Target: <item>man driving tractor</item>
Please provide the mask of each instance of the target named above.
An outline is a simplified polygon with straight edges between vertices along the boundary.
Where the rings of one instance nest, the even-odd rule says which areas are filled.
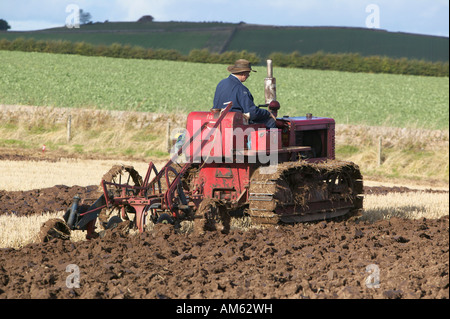
[[[235,64],[228,67],[227,69],[231,74],[226,78],[220,81],[216,88],[214,99],[214,104],[213,108],[218,109],[225,108],[230,101],[232,102],[232,107],[230,111],[235,112],[242,112],[247,119],[252,123],[261,123],[265,124],[267,128],[276,128],[276,118],[267,110],[255,106],[253,97],[247,87],[243,84],[248,78],[251,72],[257,72],[252,70],[250,62],[244,59],[235,60]]]

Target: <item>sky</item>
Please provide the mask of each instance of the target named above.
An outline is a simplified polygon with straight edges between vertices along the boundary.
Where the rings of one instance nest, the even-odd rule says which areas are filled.
[[[6,20],[11,27],[10,31],[20,31],[37,30],[54,27],[64,26],[71,12],[70,8],[74,5],[91,14],[93,22],[137,21],[142,15],[150,15],[154,17],[154,21],[171,21],[210,22],[214,21],[235,23],[244,22],[250,24],[289,26],[329,26],[375,28],[396,32],[402,32],[449,37],[449,0],[0,0],[0,19]]]

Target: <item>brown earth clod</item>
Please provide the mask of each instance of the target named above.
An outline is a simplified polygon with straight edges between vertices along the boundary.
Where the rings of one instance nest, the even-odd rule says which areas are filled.
[[[61,219],[57,218],[53,218],[43,223],[41,227],[39,234],[39,240],[43,243],[50,241],[54,239],[70,240],[70,230],[66,223]]]

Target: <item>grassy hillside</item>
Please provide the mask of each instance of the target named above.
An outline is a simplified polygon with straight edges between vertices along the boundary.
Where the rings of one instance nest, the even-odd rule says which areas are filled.
[[[215,87],[221,79],[228,76],[226,65],[150,60],[134,60],[54,54],[0,51],[0,104],[14,104],[65,107],[82,107],[167,113],[178,112],[185,113],[196,110],[207,110],[211,109]],[[319,116],[333,117],[339,123],[434,129],[449,129],[449,78],[357,73],[280,68],[275,68],[274,75],[277,79],[277,98],[282,106],[279,115],[299,116],[309,113]],[[254,96],[256,104],[264,104],[264,80],[266,73],[265,67],[256,67],[257,72],[253,74],[246,83]]]
[[[403,57],[431,61],[448,61],[449,51],[449,39],[445,37],[440,37],[388,32],[381,30],[357,28],[311,27],[283,27],[261,26],[242,24],[217,23],[158,22],[146,23],[120,22],[111,23],[96,23],[88,25],[82,25],[79,29],[57,28],[28,32],[0,32],[0,39],[33,38],[37,40],[56,40],[83,41],[88,43],[109,45],[113,43],[136,45],[148,48],[174,49],[185,55],[194,49],[208,49],[212,52],[223,52],[227,50],[247,51],[257,53],[263,60],[272,52],[290,53],[296,51],[307,54],[323,51],[327,53],[359,53],[364,56],[377,55],[399,58]]]

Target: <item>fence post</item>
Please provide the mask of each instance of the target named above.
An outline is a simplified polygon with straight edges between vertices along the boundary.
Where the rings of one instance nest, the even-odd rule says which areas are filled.
[[[71,138],[71,115],[68,115],[67,126],[67,142],[70,142]]]
[[[381,135],[378,139],[378,167],[381,166],[382,162],[382,139]]]

